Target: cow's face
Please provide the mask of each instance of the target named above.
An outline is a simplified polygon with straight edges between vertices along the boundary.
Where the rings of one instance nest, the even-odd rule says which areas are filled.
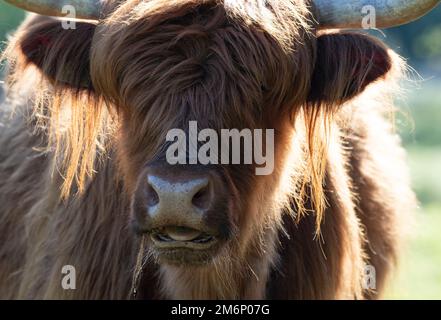
[[[273,35],[232,16],[225,7],[213,4],[193,5],[175,5],[160,9],[161,15],[154,9],[136,9],[139,16],[130,21],[134,11],[121,8],[109,22],[98,28],[93,41],[91,71],[94,87],[119,110],[121,119],[118,152],[125,182],[132,197],[132,220],[137,232],[149,234],[152,248],[162,262],[195,264],[206,263],[223,251],[231,253],[231,244],[246,243],[256,234],[261,234],[277,204],[280,176],[288,148],[284,148],[292,134],[291,107],[306,99],[312,66],[313,51],[309,40],[300,46],[290,37],[283,43]],[[231,129],[248,136],[237,149],[234,145],[234,133]],[[201,158],[203,147],[211,146],[208,162]],[[225,148],[226,130],[232,135],[230,148]],[[210,141],[200,135],[211,132],[218,141]],[[265,163],[256,163],[255,153],[266,157]],[[306,29],[286,30],[294,34],[306,34]],[[182,150],[177,146],[178,138],[185,142]],[[191,154],[192,141],[196,141],[195,155]],[[259,175],[259,168],[266,171]]]
[[[100,25],[79,24],[76,30],[62,30],[57,21],[45,21],[22,39],[21,47],[28,60],[37,65],[51,78],[104,100],[118,117],[118,131],[112,145],[116,151],[119,168],[132,203],[131,221],[138,234],[148,235],[152,251],[162,263],[196,265],[211,263],[222,256],[239,259],[250,253],[250,247],[265,250],[264,243],[280,221],[282,209],[299,190],[302,180],[315,180],[317,171],[309,171],[308,146],[312,146],[318,121],[334,112],[333,108],[362,91],[367,85],[390,70],[390,59],[385,49],[371,38],[355,34],[335,34],[316,37],[307,6],[301,1],[279,1],[277,6],[264,9],[256,5],[242,7],[234,0],[221,5],[218,1],[154,1],[148,2],[128,1]],[[222,154],[222,132],[233,129],[246,130],[253,137],[241,145],[238,153]],[[200,150],[207,141],[208,131],[220,139],[211,145],[209,163],[200,157]],[[52,53],[53,65],[44,57],[44,47],[63,52],[62,60]],[[179,136],[184,142],[184,149],[177,147]],[[271,163],[259,163],[259,154]],[[263,166],[270,168],[259,175],[258,168]],[[171,150],[181,151],[176,158]]]

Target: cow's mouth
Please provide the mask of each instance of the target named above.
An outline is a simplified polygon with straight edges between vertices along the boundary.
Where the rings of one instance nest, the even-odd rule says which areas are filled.
[[[207,233],[206,232],[191,228],[179,226],[169,226],[152,231],[151,237],[155,245],[164,248],[177,248],[202,249],[206,249],[211,246],[216,242],[216,237]]]
[[[176,226],[172,226],[168,227],[165,227],[152,231],[151,236],[152,242],[159,261],[175,265],[202,265],[208,263],[214,257],[220,246],[220,241],[213,235],[203,231],[186,227]]]

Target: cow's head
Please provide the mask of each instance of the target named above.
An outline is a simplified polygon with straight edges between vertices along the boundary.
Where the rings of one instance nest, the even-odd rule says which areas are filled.
[[[322,186],[324,155],[320,153],[323,123],[343,104],[359,94],[371,83],[385,76],[392,67],[392,56],[381,43],[369,36],[357,33],[319,31],[328,27],[361,27],[362,12],[347,12],[341,1],[319,1],[289,0],[266,1],[200,0],[127,0],[106,2],[92,1],[77,7],[78,18],[96,19],[98,23],[78,21],[74,29],[65,29],[60,20],[34,16],[23,29],[18,44],[26,64],[37,66],[52,86],[52,95],[65,102],[65,96],[71,97],[70,111],[65,115],[62,103],[51,109],[52,115],[71,119],[68,128],[52,127],[64,153],[60,159],[66,164],[64,190],[71,191],[73,180],[81,190],[96,153],[101,132],[107,134],[103,144],[109,143],[132,203],[132,221],[138,233],[149,235],[152,250],[162,262],[174,264],[204,264],[224,255],[239,260],[249,254],[264,253],[266,244],[280,220],[283,207],[290,204],[290,199],[298,199],[297,208],[302,206],[302,193],[310,189],[319,217],[324,205]],[[188,163],[171,164],[166,155],[174,141],[167,141],[167,135],[175,128],[186,134],[184,139],[191,139],[190,124],[196,120],[199,131],[208,128],[219,134],[225,129],[274,130],[274,170],[266,175],[256,175],[256,158],[249,164],[192,163],[188,148],[184,157]],[[405,22],[438,1],[406,1],[413,11],[384,9],[386,1],[377,1],[378,27]],[[51,1],[26,1],[25,9],[56,16],[61,10]],[[263,151],[272,152],[267,140],[263,139]],[[7,1],[21,6],[23,1]]]

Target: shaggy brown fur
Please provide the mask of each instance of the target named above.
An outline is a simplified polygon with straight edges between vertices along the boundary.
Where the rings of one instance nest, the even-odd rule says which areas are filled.
[[[387,101],[400,67],[399,59],[378,41],[365,35],[354,33],[317,34],[308,3],[303,0],[258,1],[202,0],[129,0],[108,2],[108,18],[98,24],[78,23],[76,30],[62,30],[59,20],[31,15],[21,27],[6,53],[10,66],[6,101],[2,104],[0,128],[0,298],[53,298],[118,299],[129,298],[140,240],[129,227],[131,198],[142,167],[162,154],[166,132],[173,128],[184,128],[189,120],[197,120],[200,127],[220,128],[275,128],[275,172],[269,176],[255,176],[253,166],[226,166],[222,168],[235,190],[231,195],[234,205],[234,236],[208,265],[196,267],[162,265],[155,260],[148,248],[139,282],[137,298],[275,298],[328,299],[377,297],[396,258],[402,233],[401,224],[412,210],[415,200],[409,186],[403,151],[383,116],[390,107]],[[77,291],[62,290],[62,265],[74,265],[77,270]],[[366,263],[376,266],[378,292],[363,289],[363,270]]]

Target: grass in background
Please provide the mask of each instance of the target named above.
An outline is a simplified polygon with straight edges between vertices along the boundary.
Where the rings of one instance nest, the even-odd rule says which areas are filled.
[[[411,233],[410,238],[396,274],[392,279],[390,289],[386,297],[392,299],[441,299],[441,183],[441,147],[431,146],[417,146],[408,146],[409,161],[414,189],[418,196],[421,206],[410,229]]]
[[[412,228],[413,236],[401,260],[397,273],[392,279],[389,291],[384,298],[391,299],[441,299],[441,228],[441,204],[426,205],[416,216],[414,228]]]
[[[23,19],[25,15],[23,11],[16,9],[9,5],[5,4],[0,4],[0,41],[3,41],[0,45],[0,51],[4,46],[4,40],[7,33],[13,31],[17,27],[17,23]]]
[[[412,127],[407,120],[403,122],[409,124],[400,127],[404,143],[408,151],[408,160],[411,172],[413,186],[421,205],[419,212],[417,212],[414,223],[410,228],[411,237],[397,273],[392,279],[390,288],[386,298],[395,299],[441,299],[441,166],[441,83],[441,82],[429,81],[423,85],[421,90],[414,90],[407,103],[408,107],[406,112],[409,112],[414,123]]]

